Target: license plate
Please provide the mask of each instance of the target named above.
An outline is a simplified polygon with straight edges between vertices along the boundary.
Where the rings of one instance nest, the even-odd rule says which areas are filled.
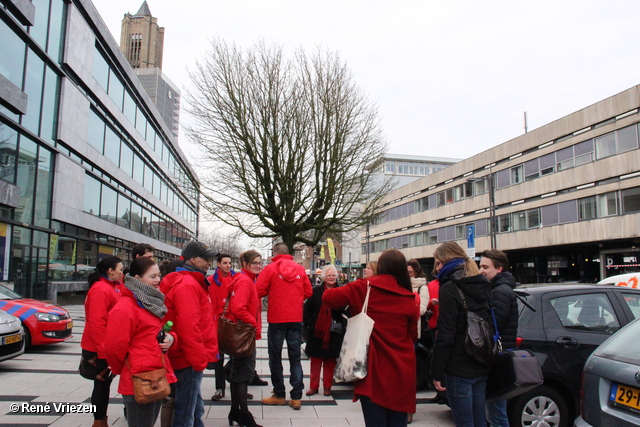
[[[71,329],[73,327],[73,323],[72,321],[68,323],[67,322],[66,329]]]
[[[624,408],[636,413],[640,413],[640,389],[639,389],[621,384],[614,383],[613,382],[609,399],[612,403],[615,406]]]
[[[2,341],[2,345],[6,345],[15,343],[21,341],[21,335],[19,334],[14,334],[16,335],[6,336],[8,337],[3,337]]]

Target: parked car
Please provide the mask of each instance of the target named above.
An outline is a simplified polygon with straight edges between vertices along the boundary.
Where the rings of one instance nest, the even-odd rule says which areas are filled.
[[[0,361],[2,361],[16,357],[24,353],[25,347],[23,328],[20,320],[4,311],[0,310]]]
[[[67,310],[57,305],[37,300],[25,298],[4,286],[0,284],[0,310],[6,311],[10,314],[19,318],[22,322],[24,327],[25,343],[26,349],[33,345],[42,345],[56,343],[64,341],[72,337],[72,332],[73,322]]]
[[[511,427],[543,425],[551,427],[569,427],[579,412],[580,382],[583,368],[587,359],[595,349],[619,329],[640,316],[640,290],[626,287],[594,285],[573,284],[545,286],[525,286],[516,288],[516,293],[519,297],[519,307],[518,348],[532,350],[539,359],[545,383],[508,402],[508,414]]]
[[[640,360],[638,356],[640,352],[640,320],[636,320],[622,329],[600,346],[588,359],[584,368],[582,387],[581,415],[574,422],[575,427],[608,426],[624,427],[640,425]]]

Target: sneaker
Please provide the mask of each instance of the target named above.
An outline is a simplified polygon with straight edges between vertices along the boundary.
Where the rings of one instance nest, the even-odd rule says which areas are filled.
[[[291,399],[289,402],[289,406],[293,408],[295,410],[299,410],[301,407],[301,400],[299,399]]]
[[[217,389],[215,393],[212,397],[211,400],[214,401],[218,401],[225,397],[225,391],[220,389]]]
[[[274,394],[273,393],[270,397],[262,399],[262,404],[269,405],[286,405],[287,401],[285,397],[279,397]]]

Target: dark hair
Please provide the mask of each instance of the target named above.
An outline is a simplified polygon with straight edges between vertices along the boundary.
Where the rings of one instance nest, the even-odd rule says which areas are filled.
[[[407,261],[407,265],[412,267],[413,270],[416,278],[425,278],[426,276],[421,267],[420,263],[415,259],[410,259],[412,260]]]
[[[380,275],[387,274],[395,277],[398,285],[410,291],[412,290],[411,283],[407,268],[407,262],[403,253],[395,249],[388,249],[381,254],[378,260],[377,273]]]
[[[122,263],[121,259],[115,256],[107,256],[96,265],[95,271],[90,274],[88,278],[88,283],[90,287],[102,277],[107,275],[109,269],[113,269],[115,270],[118,264]]]
[[[223,258],[230,258],[231,260],[231,255],[223,253],[219,253],[217,257],[217,262],[220,263],[221,263]]]
[[[161,277],[164,277],[166,273],[167,268],[171,262],[171,260],[166,259],[161,261],[158,264],[160,272]]]
[[[154,260],[148,257],[140,256],[133,261],[130,266],[129,271],[129,276],[138,276],[142,277],[152,266],[156,264]]]
[[[133,260],[134,259],[143,256],[148,252],[154,252],[155,248],[149,244],[145,243],[141,243],[133,247],[131,252]]]
[[[164,269],[161,269],[161,275],[163,278],[167,275],[176,271],[176,269],[183,266],[185,262],[185,260],[180,259],[176,259],[174,260],[168,261]]]
[[[275,245],[274,245],[272,250],[274,255],[285,254],[289,254],[289,250],[288,246],[284,243],[279,243]]]
[[[503,271],[506,271],[508,268],[508,258],[504,252],[496,249],[491,249],[482,251],[481,256],[492,260],[493,265],[495,269],[502,267]]]
[[[241,263],[241,265],[243,268],[245,263],[250,263],[257,257],[261,257],[261,256],[259,252],[254,250],[248,250],[240,254],[239,258]]]

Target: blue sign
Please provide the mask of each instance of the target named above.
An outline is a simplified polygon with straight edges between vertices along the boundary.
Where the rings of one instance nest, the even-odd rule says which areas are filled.
[[[475,225],[469,225],[466,227],[467,233],[467,247],[468,249],[475,248]]]

